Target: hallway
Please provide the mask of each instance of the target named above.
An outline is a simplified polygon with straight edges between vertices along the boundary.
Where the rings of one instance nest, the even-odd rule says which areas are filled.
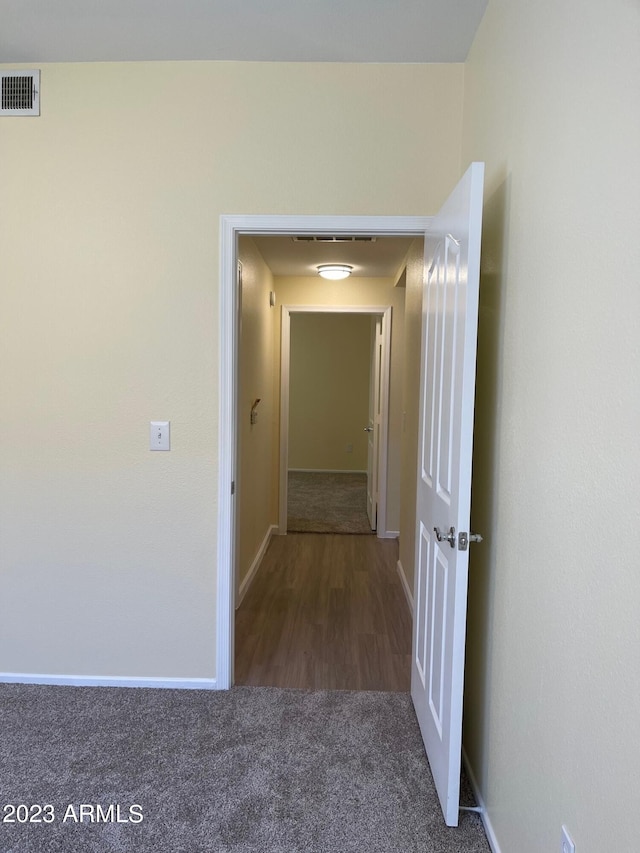
[[[273,538],[254,581],[236,614],[236,647],[235,684],[320,689],[408,691],[410,685],[411,620],[407,603],[397,571],[398,540],[381,540],[372,535],[294,533]]]

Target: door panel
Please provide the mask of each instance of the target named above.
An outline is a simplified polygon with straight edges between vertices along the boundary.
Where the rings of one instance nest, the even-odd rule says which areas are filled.
[[[458,533],[469,531],[480,247],[484,165],[474,162],[455,189],[426,233],[423,296],[419,447],[417,479],[415,612],[412,663],[412,697],[446,823],[455,827],[458,822],[461,751],[463,682],[469,550],[459,548]],[[453,528],[450,541],[441,538]]]

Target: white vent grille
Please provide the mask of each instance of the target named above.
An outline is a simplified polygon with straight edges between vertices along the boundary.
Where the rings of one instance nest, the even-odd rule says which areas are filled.
[[[343,235],[339,236],[321,235],[297,235],[292,237],[293,242],[326,243],[338,243],[375,242],[377,238],[374,236],[353,236]]]
[[[23,71],[9,71],[0,73],[0,115],[38,116],[40,112],[40,70],[35,70]]]

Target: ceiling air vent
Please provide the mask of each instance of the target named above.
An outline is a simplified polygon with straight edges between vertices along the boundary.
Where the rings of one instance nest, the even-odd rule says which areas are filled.
[[[341,243],[345,242],[349,243],[362,242],[375,242],[377,238],[374,236],[354,236],[342,235],[338,236],[322,235],[312,235],[300,235],[292,236],[292,241],[297,242],[322,243]]]
[[[0,73],[1,94],[0,107],[0,115],[7,115],[38,116],[40,112],[40,70],[22,70],[20,71],[9,71]]]

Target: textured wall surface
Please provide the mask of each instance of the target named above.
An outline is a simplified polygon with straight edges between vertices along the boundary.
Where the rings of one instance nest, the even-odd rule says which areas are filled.
[[[371,318],[365,314],[313,314],[292,314],[291,326],[289,424],[289,468],[364,471],[367,467],[367,434],[363,431],[368,419],[369,401]]]
[[[244,580],[263,544],[271,526],[277,523],[278,477],[279,373],[277,330],[277,309],[270,306],[269,294],[273,287],[273,277],[250,237],[243,236],[239,238],[238,256],[242,264],[241,315],[239,342],[239,376],[237,426],[238,453],[237,480],[236,557],[236,580],[238,585]],[[251,410],[257,399],[261,400],[255,408],[256,422],[251,424]]]
[[[418,455],[420,363],[421,354],[422,300],[424,239],[417,239],[412,245],[407,258],[405,285],[404,361],[402,401],[402,426],[401,491],[399,539],[399,557],[409,590],[413,593],[415,571],[416,529],[416,479]]]
[[[640,783],[636,746],[640,687],[640,580],[636,537],[625,535],[640,523],[640,383],[639,290],[640,166],[640,10],[637,4],[618,0],[605,7],[594,0],[557,3],[491,0],[466,67],[463,161],[486,160],[487,174],[481,293],[473,522],[486,540],[471,553],[465,743],[503,853],[559,850],[561,825],[567,823],[580,853],[636,849]]]
[[[3,120],[0,138],[0,483],[0,672],[114,676],[215,677],[218,371],[218,239],[220,214],[430,214],[459,174],[463,84],[463,66],[141,62],[41,65],[41,117]],[[171,420],[173,449],[168,453],[148,452],[148,421]]]

